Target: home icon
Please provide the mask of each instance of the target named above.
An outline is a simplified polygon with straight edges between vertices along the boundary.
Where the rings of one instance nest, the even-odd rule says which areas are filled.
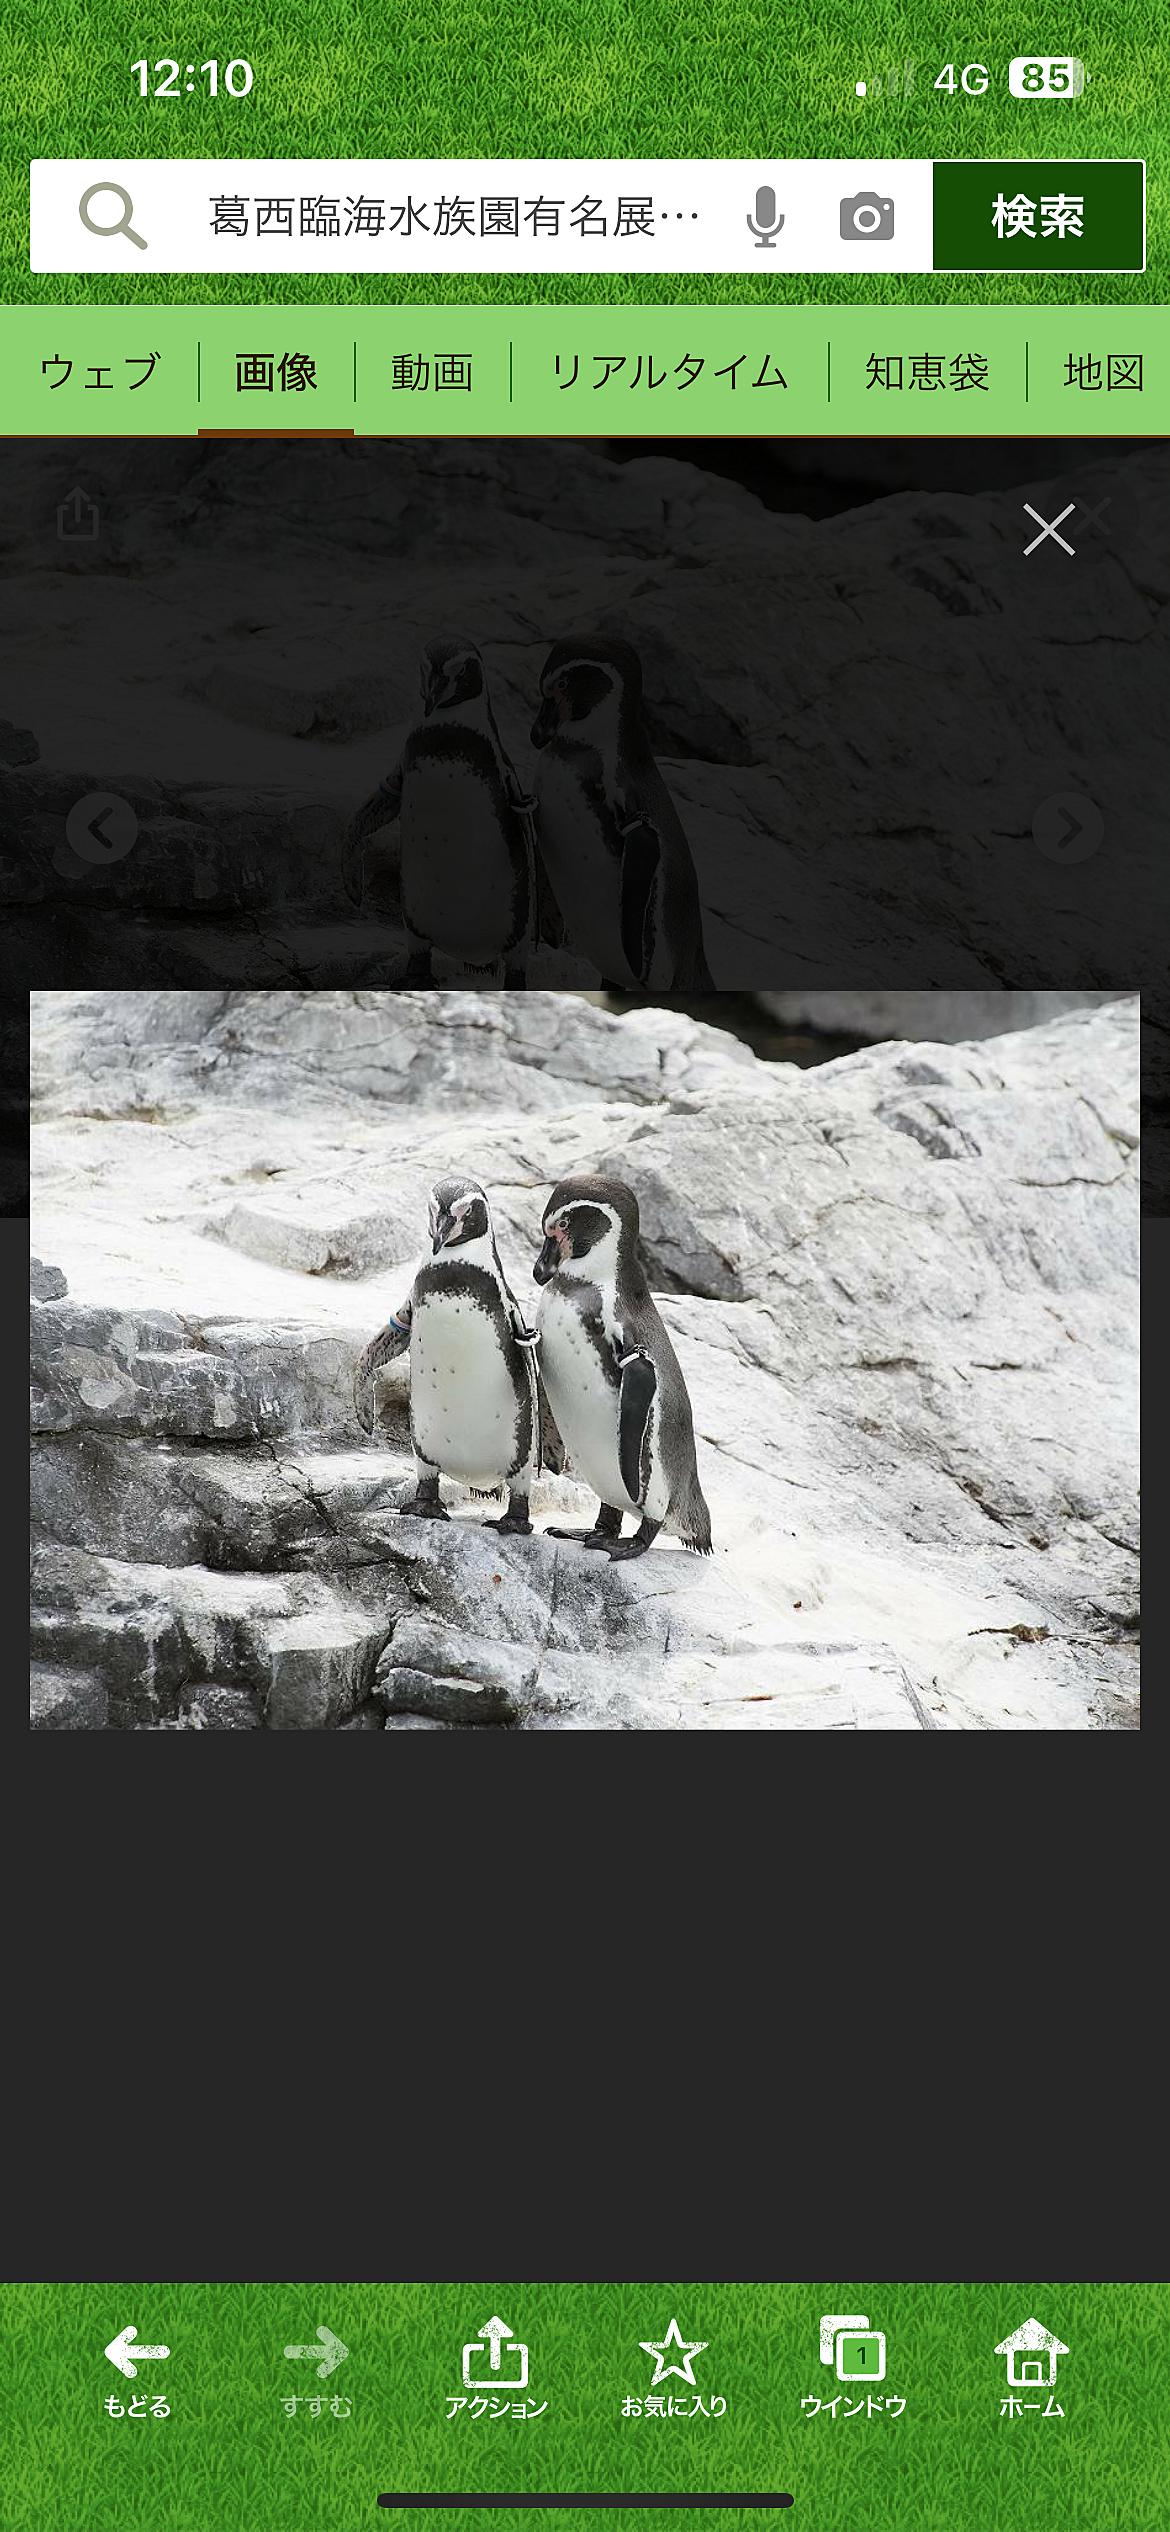
[[[1029,2319],[995,2348],[995,2352],[1008,2357],[1007,2379],[1010,2387],[1037,2385],[1048,2388],[1056,2381],[1056,2357],[1069,2354],[1068,2348],[1033,2318]]]

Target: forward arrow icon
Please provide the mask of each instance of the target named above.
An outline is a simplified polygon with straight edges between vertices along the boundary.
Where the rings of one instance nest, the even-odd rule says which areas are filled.
[[[284,2353],[287,2359],[324,2358],[317,2366],[318,2378],[324,2379],[347,2358],[348,2350],[336,2336],[325,2325],[318,2325],[317,2338],[322,2345],[286,2346]]]

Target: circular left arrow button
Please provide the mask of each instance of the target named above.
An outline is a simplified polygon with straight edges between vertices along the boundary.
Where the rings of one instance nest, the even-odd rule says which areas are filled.
[[[69,811],[66,821],[67,843],[80,858],[92,863],[110,863],[125,857],[132,849],[138,833],[138,818],[129,803],[118,795],[95,793],[83,796]]]

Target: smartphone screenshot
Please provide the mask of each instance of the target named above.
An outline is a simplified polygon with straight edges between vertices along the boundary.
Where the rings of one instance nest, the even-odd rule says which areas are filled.
[[[1075,20],[1030,51],[1028,18],[792,10],[527,13],[517,0],[433,18],[257,6],[164,21],[110,0],[81,32],[17,7],[10,21],[4,292],[0,829],[7,1007],[6,1208],[32,1231],[33,1729],[75,1731],[1119,1731],[1138,1723],[1138,1244],[1144,1055],[1148,1215],[1164,1210],[1165,844],[1170,768],[1165,43],[1140,9]],[[1026,2435],[1076,2450],[1076,2428],[990,2422],[987,2469],[1010,2474]],[[1017,2316],[948,2342],[971,2394]],[[313,2421],[303,2442],[349,2450],[365,2430]],[[1081,2502],[1044,2456],[1049,2521]],[[919,2429],[882,2416],[894,2470]]]
[[[16,2438],[9,2521],[43,2532],[83,2519],[92,2532],[189,2532],[278,2522],[290,2532],[424,2531],[605,2524],[636,2532],[646,2511],[680,2528],[714,2524],[733,2532],[841,2532],[844,2526],[960,2532],[991,2521],[1007,2532],[1119,2532],[1166,2519],[1166,2458],[1155,2420],[1166,2391],[1166,2288],[1139,2284],[531,2285],[496,2290],[452,2284],[221,2285],[10,2286],[4,2315],[19,2374],[32,2378],[51,2328],[54,2405]]]

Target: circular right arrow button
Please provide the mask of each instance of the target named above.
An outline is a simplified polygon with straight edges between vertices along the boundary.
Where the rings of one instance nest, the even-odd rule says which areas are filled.
[[[1038,848],[1049,860],[1068,865],[1084,862],[1097,850],[1105,834],[1104,818],[1097,804],[1088,795],[1061,793],[1049,796],[1037,806],[1032,823],[1032,834]]]

